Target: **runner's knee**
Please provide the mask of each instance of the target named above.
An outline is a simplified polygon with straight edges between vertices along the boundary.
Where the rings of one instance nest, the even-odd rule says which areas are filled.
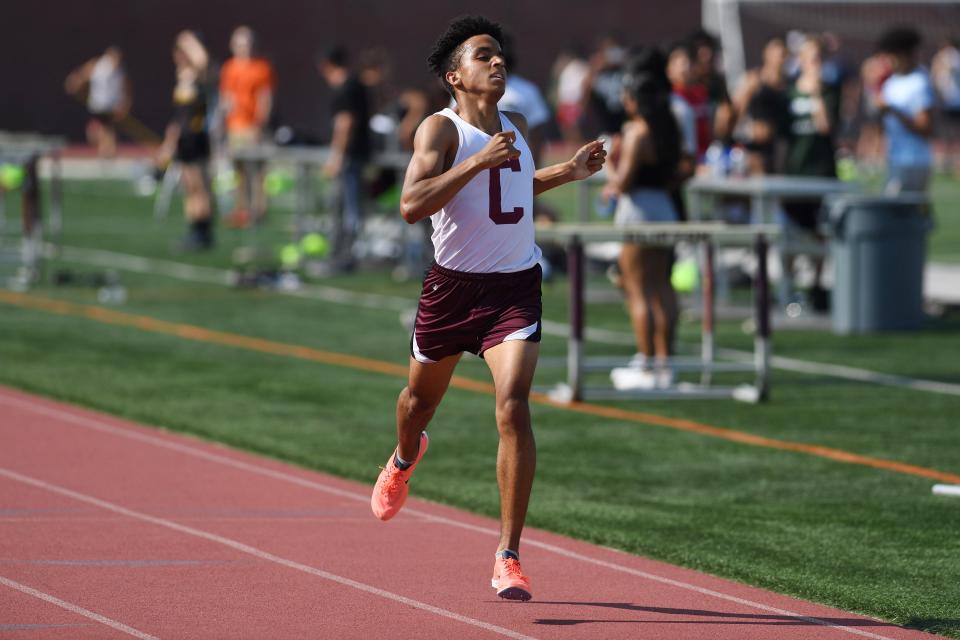
[[[411,416],[416,416],[420,417],[432,415],[439,404],[439,399],[435,399],[418,393],[408,387],[401,392],[400,400],[406,413]]]
[[[522,435],[531,431],[531,423],[527,398],[511,397],[497,401],[496,412],[498,429],[501,435]]]

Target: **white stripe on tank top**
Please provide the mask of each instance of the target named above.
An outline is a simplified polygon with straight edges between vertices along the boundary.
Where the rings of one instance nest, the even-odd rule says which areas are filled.
[[[458,271],[479,273],[516,272],[531,268],[540,260],[541,252],[534,241],[533,208],[533,180],[535,168],[531,152],[524,138],[509,119],[500,112],[501,130],[517,132],[515,146],[521,153],[520,158],[509,166],[482,171],[471,180],[439,211],[431,216],[433,228],[432,239],[435,250],[435,261],[442,267]],[[464,120],[448,107],[438,113],[454,122],[459,136],[459,146],[452,166],[456,166],[483,149],[492,137]]]

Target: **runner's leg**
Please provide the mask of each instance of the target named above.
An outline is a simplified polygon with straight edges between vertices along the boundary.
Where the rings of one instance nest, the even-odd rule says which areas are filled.
[[[526,515],[533,482],[536,463],[536,447],[530,418],[529,401],[530,390],[539,352],[539,343],[520,340],[508,340],[486,350],[483,355],[493,375],[496,393],[496,417],[500,440],[497,459],[497,474],[501,503],[501,534],[498,551],[508,549],[519,552],[520,538]]]
[[[420,434],[424,431],[447,389],[452,375],[462,354],[458,354],[441,359],[434,363],[421,363],[411,356],[409,372],[408,385],[400,392],[396,409],[397,434],[399,443],[398,452],[402,460],[411,461],[416,459],[419,447]]]

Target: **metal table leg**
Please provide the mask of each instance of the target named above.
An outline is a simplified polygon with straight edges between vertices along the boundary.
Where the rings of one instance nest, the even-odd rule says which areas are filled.
[[[571,236],[567,250],[569,284],[570,334],[568,344],[568,383],[571,401],[579,401],[583,399],[583,378],[582,373],[584,313],[584,255],[583,246],[578,236]]]
[[[754,347],[756,378],[756,385],[760,401],[769,398],[769,373],[771,349],[771,344],[770,340],[771,332],[767,262],[768,244],[766,238],[762,235],[758,235],[755,244],[755,252],[758,263],[758,267],[754,284],[755,318],[756,329],[754,341]]]
[[[714,338],[715,316],[714,248],[710,241],[704,241],[703,246],[703,265],[702,274],[703,278],[702,295],[702,333],[701,356],[704,363],[713,363],[715,355],[715,345]],[[701,374],[701,383],[708,386],[711,382],[711,372],[709,368],[705,368]]]

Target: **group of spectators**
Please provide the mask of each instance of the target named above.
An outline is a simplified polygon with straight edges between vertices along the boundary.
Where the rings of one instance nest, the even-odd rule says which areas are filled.
[[[960,44],[956,40],[944,41],[926,66],[919,56],[922,41],[918,32],[910,27],[895,27],[881,34],[873,53],[863,62],[859,74],[848,60],[837,35],[793,32],[768,38],[762,47],[761,64],[730,85],[718,68],[719,52],[717,41],[709,34],[700,30],[660,50],[665,57],[673,109],[681,127],[683,148],[703,170],[812,175],[835,175],[835,158],[848,153],[870,164],[884,152],[892,169],[887,190],[924,190],[928,180],[918,168],[932,164],[933,111],[942,111],[945,126],[941,131],[948,159],[955,154],[956,123],[960,117]],[[599,134],[617,135],[626,116],[620,96],[630,60],[644,47],[627,47],[612,37],[604,37],[590,56],[565,51],[558,57],[551,79],[558,127],[564,138],[576,143]],[[743,149],[742,161],[730,166],[729,149]],[[709,154],[711,146],[725,153]],[[886,139],[881,152],[879,139]]]
[[[764,45],[761,66],[748,71],[731,93],[717,65],[718,47],[711,35],[699,32],[663,51],[648,47],[623,48],[614,40],[605,38],[589,61],[570,56],[557,68],[558,123],[571,141],[599,132],[612,138],[604,198],[614,212],[616,224],[685,221],[681,184],[696,173],[754,175],[771,173],[836,178],[844,93],[849,87],[836,54],[837,40],[821,33],[771,37]],[[912,27],[894,27],[883,33],[865,69],[874,82],[857,98],[868,115],[866,124],[880,123],[886,142],[886,193],[923,192],[928,188],[932,167],[933,111],[939,96],[945,113],[955,115],[960,66],[955,42],[942,48],[934,59],[934,80],[919,62],[920,36]],[[618,283],[623,288],[639,351],[629,366],[612,370],[613,384],[620,389],[669,387],[674,380],[669,361],[677,315],[677,300],[670,281],[673,258],[672,250],[626,243],[620,253]],[[783,203],[784,222],[819,237],[820,198]],[[826,308],[828,298],[820,283],[822,259],[814,258],[814,284],[808,294],[813,308]]]
[[[177,35],[171,48],[176,81],[172,92],[172,116],[157,150],[157,165],[164,169],[175,164],[184,194],[184,210],[190,231],[179,247],[184,250],[204,250],[213,247],[213,201],[208,171],[212,151],[220,143],[231,154],[274,140],[274,99],[277,81],[273,66],[259,51],[254,31],[246,25],[233,30],[229,44],[231,57],[219,67],[212,64],[206,44],[194,31],[184,30]],[[363,165],[370,155],[370,91],[348,67],[346,50],[335,46],[316,57],[317,72],[331,86],[332,138],[324,173],[337,182],[339,219],[337,246],[349,248],[360,227]],[[64,85],[68,93],[85,99],[90,116],[87,131],[88,139],[102,157],[115,154],[117,127],[129,122],[130,90],[120,49],[113,46],[71,72]],[[261,223],[267,214],[264,163],[237,161],[234,166],[237,180],[233,210],[226,215],[226,224],[238,228]]]
[[[858,74],[850,73],[842,59],[837,38],[828,34],[794,34],[770,37],[763,46],[761,66],[747,71],[736,86],[729,86],[719,67],[719,48],[715,38],[701,29],[661,50],[627,46],[611,35],[600,39],[591,55],[566,50],[557,57],[550,84],[551,108],[537,84],[518,73],[516,50],[508,36],[502,44],[510,73],[502,109],[523,112],[530,126],[533,153],[539,157],[548,137],[578,143],[601,134],[610,138],[615,161],[628,115],[623,96],[626,78],[635,77],[637,60],[657,67],[680,133],[680,157],[669,193],[680,219],[685,218],[679,184],[696,172],[836,176],[838,155],[854,151],[868,162],[875,160],[879,141],[885,134],[889,192],[924,190],[930,180],[932,110],[938,99],[949,119],[960,123],[960,54],[956,42],[944,44],[931,62],[933,80],[918,58],[920,37],[912,28],[895,28],[884,34]],[[177,81],[173,94],[173,116],[160,149],[160,162],[179,162],[192,231],[184,247],[202,249],[212,245],[210,191],[204,172],[213,140],[232,151],[259,144],[274,134],[276,75],[270,62],[260,54],[253,29],[240,25],[230,38],[231,57],[220,67],[212,64],[203,40],[190,30],[179,33],[172,48]],[[363,169],[377,136],[368,125],[374,113],[387,118],[389,136],[395,148],[411,149],[417,124],[450,100],[440,89],[410,88],[391,94],[384,88],[388,56],[381,50],[364,51],[353,66],[344,48],[335,46],[317,58],[316,69],[333,90],[331,155],[323,172],[337,180],[341,215],[336,246],[350,248],[362,221]],[[91,118],[86,132],[103,156],[114,153],[116,125],[128,117],[131,100],[120,49],[111,47],[70,74],[65,85],[70,94],[85,95]],[[267,210],[262,168],[253,163],[238,163],[235,207],[226,218],[229,225],[244,226],[261,222]],[[793,203],[784,212],[794,224],[813,229],[819,204]],[[850,143],[850,121],[857,120],[860,141]]]

